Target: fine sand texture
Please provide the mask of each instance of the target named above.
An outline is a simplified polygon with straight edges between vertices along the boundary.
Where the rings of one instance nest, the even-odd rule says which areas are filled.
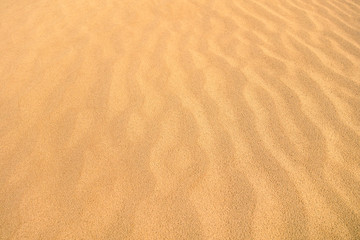
[[[296,239],[360,239],[360,1],[356,0],[0,0],[0,239],[62,240],[183,239]]]

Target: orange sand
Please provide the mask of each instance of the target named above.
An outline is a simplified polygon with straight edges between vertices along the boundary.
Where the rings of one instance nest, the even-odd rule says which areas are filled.
[[[360,2],[355,0],[0,0],[0,239],[221,239],[360,239]]]

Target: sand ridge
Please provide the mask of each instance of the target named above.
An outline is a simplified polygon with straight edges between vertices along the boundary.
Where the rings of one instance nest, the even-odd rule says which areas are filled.
[[[137,0],[52,0],[1,0],[0,8],[0,239],[360,239],[360,3],[353,0],[272,0]]]

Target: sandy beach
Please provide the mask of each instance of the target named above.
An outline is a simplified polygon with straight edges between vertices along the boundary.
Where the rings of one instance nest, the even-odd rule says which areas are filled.
[[[185,239],[296,239],[360,239],[360,2],[355,0],[44,0],[0,0],[0,239],[62,240]]]

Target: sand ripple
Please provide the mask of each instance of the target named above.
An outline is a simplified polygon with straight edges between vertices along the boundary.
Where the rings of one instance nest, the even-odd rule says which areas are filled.
[[[4,1],[0,6],[0,239],[360,239],[360,3],[353,0],[289,0],[181,0],[104,0]]]

